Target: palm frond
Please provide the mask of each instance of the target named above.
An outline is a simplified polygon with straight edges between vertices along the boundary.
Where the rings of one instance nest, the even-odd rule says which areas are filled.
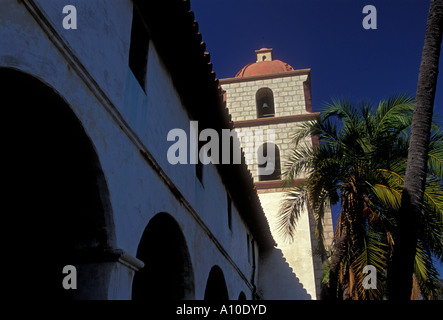
[[[442,181],[443,179],[443,128],[438,128],[435,130],[433,130],[430,139],[428,157],[428,174],[432,175],[436,177]]]
[[[284,164],[284,168],[282,173],[282,177],[285,181],[288,186],[291,182],[299,176],[308,174],[312,171],[313,165],[313,151],[312,147],[305,145],[297,147],[292,149],[287,162]]]
[[[292,141],[292,142],[296,148],[300,142],[307,138],[309,138],[313,135],[318,135],[323,132],[322,131],[321,126],[318,120],[314,120],[310,121],[307,121],[300,124],[299,124],[291,135]]]
[[[385,207],[395,209],[393,210],[397,210],[400,208],[401,200],[401,193],[398,191],[388,186],[379,184],[377,184],[373,186],[373,190],[374,194],[378,199],[381,203],[383,203]]]
[[[321,117],[322,122],[330,118],[337,117],[346,128],[350,129],[354,128],[356,124],[360,123],[360,119],[358,109],[354,107],[350,101],[346,99],[339,99],[333,98],[331,103],[326,103],[322,110],[322,119]]]
[[[278,214],[276,226],[277,226],[277,232],[287,241],[293,241],[297,222],[308,201],[308,193],[306,189],[305,185],[300,185],[293,187],[288,191],[287,191],[283,200]]]
[[[434,175],[440,179],[443,179],[443,151],[441,150],[433,150],[428,153],[428,164],[427,162],[428,168],[428,173]],[[443,150],[443,145],[442,148]]]
[[[293,137],[294,147],[285,166],[283,175],[288,183],[302,175],[306,176],[305,183],[289,190],[281,205],[277,221],[277,228],[279,233],[292,240],[300,214],[307,208],[315,219],[315,230],[319,243],[323,242],[323,221],[330,204],[341,203],[341,208],[334,237],[333,252],[329,266],[334,281],[330,295],[336,295],[341,291],[333,292],[338,282],[345,297],[360,299],[378,299],[382,297],[386,281],[386,266],[391,258],[406,169],[414,99],[405,95],[397,95],[380,102],[375,110],[368,101],[355,105],[344,99],[334,99],[324,106],[319,120],[298,125]],[[443,129],[433,124],[428,154],[428,171],[423,202],[423,209],[417,228],[421,249],[417,251],[415,280],[425,296],[432,296],[434,271],[431,256],[443,258]],[[365,290],[362,285],[365,275],[362,271],[366,265],[375,266],[377,273],[377,289]],[[313,147],[304,141],[312,135],[319,136],[320,146]],[[325,280],[330,273],[325,273]]]
[[[434,177],[427,180],[426,183],[423,202],[423,209],[420,221],[419,238],[429,251],[435,256],[441,259],[443,258],[443,190],[438,180]]]
[[[355,289],[357,292],[360,299],[380,299],[382,295],[382,278],[386,271],[386,262],[387,244],[382,241],[383,237],[382,235],[371,228],[369,228],[366,234],[362,238],[361,244],[358,249],[356,258],[352,263],[351,267],[355,275]],[[377,277],[377,282],[374,288],[369,289],[364,287],[364,279],[367,275],[363,271],[366,266],[372,266],[375,268]]]
[[[434,267],[430,253],[423,249],[423,245],[419,242],[417,246],[414,264],[414,275],[419,285],[423,298],[430,299],[437,294],[438,286],[438,273],[435,267]]]
[[[408,127],[409,127],[412,121],[412,115],[414,104],[414,100],[410,97],[406,95],[398,95],[387,99],[388,100],[382,100],[379,105],[375,116],[375,120],[378,124],[375,130],[375,135],[379,135],[388,133],[394,131],[402,131]]]

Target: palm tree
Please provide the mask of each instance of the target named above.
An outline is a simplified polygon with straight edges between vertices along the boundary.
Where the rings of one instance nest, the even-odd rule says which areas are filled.
[[[402,199],[398,224],[398,229],[395,235],[396,244],[390,269],[390,279],[389,290],[391,299],[409,300],[412,287],[412,277],[415,253],[420,243],[417,244],[418,237],[416,225],[420,218],[425,190],[428,150],[437,80],[440,51],[443,29],[443,0],[432,0],[429,11],[424,44],[417,88],[416,101],[414,110],[409,152]]]
[[[284,169],[283,176],[289,185],[297,175],[306,174],[305,182],[289,189],[283,202],[279,214],[279,231],[290,237],[293,236],[299,214],[304,206],[308,205],[316,220],[316,231],[322,256],[326,259],[328,248],[331,254],[327,261],[328,297],[332,299],[381,299],[385,293],[386,271],[394,246],[393,233],[397,225],[398,211],[403,183],[413,106],[413,100],[406,96],[399,96],[380,102],[375,112],[369,103],[362,103],[358,108],[347,101],[334,101],[326,106],[319,121],[305,123],[295,132],[293,150],[289,160]],[[423,208],[423,217],[420,227],[420,236],[421,246],[417,247],[415,276],[417,285],[426,296],[434,294],[436,274],[430,254],[442,255],[442,234],[443,193],[442,189],[443,169],[437,164],[443,162],[443,131],[437,128],[430,147],[431,158],[429,162],[430,174],[427,185],[428,200]],[[335,204],[340,203],[341,209],[338,219],[332,248],[325,247],[323,235],[323,221],[325,209],[330,203]],[[377,288],[366,290],[363,284],[366,275],[362,271],[366,265],[373,265],[377,272]],[[303,141],[312,135],[318,135],[320,142],[318,147],[310,147]]]

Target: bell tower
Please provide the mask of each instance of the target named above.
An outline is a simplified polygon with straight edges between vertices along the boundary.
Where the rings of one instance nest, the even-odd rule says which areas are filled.
[[[315,235],[314,219],[306,207],[298,221],[294,238],[291,243],[276,231],[278,213],[281,202],[285,195],[285,190],[281,178],[281,171],[289,157],[292,149],[291,134],[301,123],[318,118],[319,113],[312,113],[311,100],[310,69],[302,69],[296,70],[288,64],[274,58],[272,49],[263,48],[255,51],[256,61],[245,66],[232,78],[221,79],[220,83],[225,91],[225,99],[234,123],[234,127],[239,136],[248,166],[253,176],[258,194],[273,235],[287,262],[304,287],[314,300],[319,298],[322,273],[322,261],[315,253],[317,239]],[[332,220],[330,210],[325,216],[325,241],[327,245],[331,243],[333,235]],[[303,142],[312,145],[318,141],[313,137]],[[294,183],[301,183],[305,177],[301,176],[296,179]]]

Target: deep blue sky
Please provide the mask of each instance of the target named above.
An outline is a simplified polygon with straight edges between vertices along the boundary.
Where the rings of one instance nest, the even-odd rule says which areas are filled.
[[[191,0],[191,8],[194,12],[213,64],[218,78],[234,77],[238,70],[248,63],[255,61],[254,50],[264,47],[274,48],[274,58],[288,63],[296,69],[311,68],[313,109],[317,112],[324,101],[330,101],[331,97],[346,97],[354,101],[370,99],[374,104],[388,96],[398,93],[407,93],[415,95],[429,3],[429,0],[239,0]],[[377,30],[365,30],[362,26],[362,21],[365,16],[361,11],[366,4],[373,4],[377,10]],[[443,85],[440,74],[434,112],[443,118]],[[440,71],[443,65],[440,61]]]
[[[194,13],[216,73],[218,79],[232,77],[245,65],[255,61],[254,50],[265,47],[274,49],[274,58],[288,63],[295,69],[311,68],[311,75],[313,111],[319,111],[322,104],[334,97],[345,97],[353,101],[370,100],[375,104],[382,99],[394,94],[405,93],[415,96],[430,0],[232,0],[191,0],[191,9]],[[440,72],[434,108],[434,119],[443,124],[443,57],[439,66]],[[362,25],[362,20],[367,15],[362,13],[363,7],[369,4],[377,8],[377,30],[365,30]],[[439,267],[440,274],[443,275],[443,266]]]

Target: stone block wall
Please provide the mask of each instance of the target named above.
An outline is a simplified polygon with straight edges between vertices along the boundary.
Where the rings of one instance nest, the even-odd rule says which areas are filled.
[[[275,113],[275,117],[287,116],[306,113],[304,90],[304,83],[309,76],[306,74],[280,78],[253,80],[240,82],[224,83],[221,85],[227,94],[228,107],[234,121],[252,120],[257,118],[256,103],[256,92],[261,88],[269,88],[273,91],[274,97]]]
[[[274,99],[275,118],[308,114],[306,106],[307,104],[305,97],[304,83],[309,77],[308,73],[305,74],[266,79],[255,79],[249,80],[246,78],[239,82],[228,82],[222,81],[222,86],[226,93],[227,106],[234,122],[238,124],[244,121],[257,120],[256,92],[262,88],[268,88],[272,90]],[[241,126],[235,125],[238,134],[241,140],[241,144],[244,149],[247,163],[253,175],[254,181],[259,181],[258,177],[257,152],[259,146],[265,142],[270,141],[268,134],[268,129],[275,133],[275,138],[274,143],[279,147],[282,172],[293,148],[292,137],[300,122],[290,119],[282,119],[276,123],[265,123],[261,124],[253,123],[249,125]],[[312,146],[312,139],[306,139],[307,146]]]

